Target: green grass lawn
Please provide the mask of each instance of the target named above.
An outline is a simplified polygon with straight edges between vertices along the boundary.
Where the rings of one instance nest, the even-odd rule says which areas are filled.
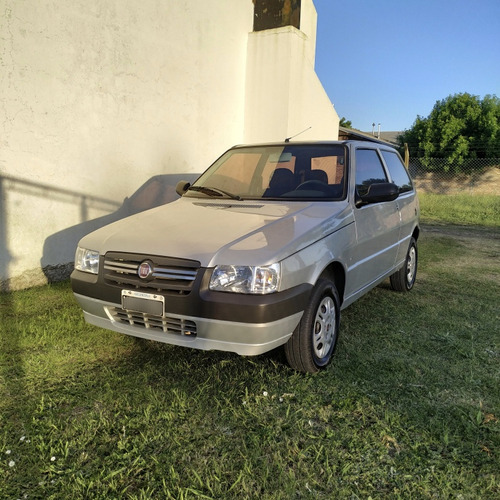
[[[444,195],[420,192],[419,196],[421,208],[421,218],[423,222],[431,223],[469,225],[484,226],[498,229],[500,225],[500,196],[496,195],[461,194],[449,195]]]
[[[406,295],[395,293],[385,283],[345,310],[335,359],[328,369],[315,376],[299,374],[287,367],[280,349],[259,357],[242,357],[225,353],[197,351],[140,341],[85,324],[67,283],[0,295],[0,498],[60,499],[91,498],[283,498],[436,498],[491,499],[500,497],[500,335],[499,324],[500,242],[498,232],[485,230],[475,235],[467,231],[446,234],[442,228],[430,228],[420,237],[420,270],[414,290]]]

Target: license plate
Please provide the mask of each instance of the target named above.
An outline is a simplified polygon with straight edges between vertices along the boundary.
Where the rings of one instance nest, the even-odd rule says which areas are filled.
[[[165,300],[163,296],[159,295],[133,291],[129,290],[122,290],[121,296],[122,298],[122,308],[130,311],[157,316],[163,316],[165,308]]]

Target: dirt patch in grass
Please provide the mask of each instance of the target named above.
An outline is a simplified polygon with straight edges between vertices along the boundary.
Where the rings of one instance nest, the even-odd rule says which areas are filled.
[[[424,224],[422,229],[425,234],[431,236],[449,236],[463,242],[475,242],[480,246],[484,246],[481,240],[485,239],[492,243],[495,247],[500,247],[500,229],[454,225]]]
[[[492,257],[497,260],[494,263],[500,270],[500,230],[489,229],[477,227],[428,225],[424,225],[422,229],[424,235],[429,238],[444,237],[452,238],[457,243],[468,248],[474,250],[473,258],[469,257],[477,265],[484,259],[490,263]],[[458,259],[459,254],[455,255]]]
[[[490,229],[479,227],[469,227],[448,225],[444,226],[438,225],[424,225],[422,229],[424,238],[450,238],[450,247],[454,247],[449,257],[453,260],[453,265],[456,271],[477,269],[483,279],[492,280],[500,285],[500,230]],[[461,251],[466,248],[468,251]]]

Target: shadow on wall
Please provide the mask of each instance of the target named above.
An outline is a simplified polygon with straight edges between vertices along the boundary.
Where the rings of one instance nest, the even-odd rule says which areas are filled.
[[[1,279],[2,276],[7,276],[7,273],[10,263],[13,259],[11,254],[7,245],[7,239],[8,235],[7,230],[6,201],[6,180],[0,175],[0,292],[8,291],[8,287],[7,282]]]
[[[186,180],[192,183],[198,178],[199,174],[166,174],[153,176],[133,193],[130,197],[125,198],[122,205],[113,213],[91,220],[87,220],[81,223],[58,232],[48,237],[45,241],[41,263],[41,267],[49,283],[67,279],[73,270],[75,250],[80,239],[87,234],[104,226],[140,212],[174,201],[180,197],[175,190],[176,184],[181,180]]]
[[[108,224],[142,211],[173,201],[178,198],[175,187],[179,180],[195,181],[199,174],[166,174],[152,177],[121,203],[102,198],[6,175],[0,175],[0,292],[7,292],[11,290],[10,266],[16,261],[15,251],[8,245],[12,230],[9,226],[9,209],[12,217],[16,209],[8,199],[8,194],[11,193],[23,196],[22,204],[31,203],[33,198],[40,198],[58,202],[67,206],[78,207],[81,223],[58,232],[48,237],[45,241],[40,262],[42,270],[49,282],[59,281],[68,278],[73,268],[74,254],[79,240],[87,234]],[[113,212],[92,220],[87,220],[90,210]],[[30,286],[29,278],[23,279],[26,283],[21,287]]]

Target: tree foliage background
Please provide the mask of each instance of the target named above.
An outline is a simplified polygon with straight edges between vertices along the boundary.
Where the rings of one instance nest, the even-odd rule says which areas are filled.
[[[420,157],[429,170],[439,170],[459,172],[470,168],[471,160],[482,158],[500,158],[500,99],[493,95],[486,95],[483,99],[467,93],[462,93],[449,96],[441,101],[437,101],[429,116],[425,118],[418,115],[412,127],[399,136],[398,140],[401,147],[407,142],[411,157]],[[439,158],[441,161],[432,161]]]
[[[342,117],[339,122],[339,126],[347,128],[352,128],[352,121],[348,120],[344,117]]]

